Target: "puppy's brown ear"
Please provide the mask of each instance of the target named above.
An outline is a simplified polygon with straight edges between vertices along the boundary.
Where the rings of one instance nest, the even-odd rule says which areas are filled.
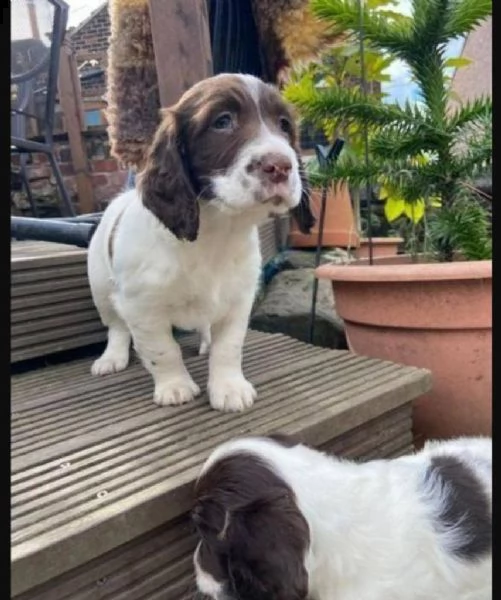
[[[292,209],[291,213],[301,232],[308,235],[315,224],[316,220],[311,210],[310,203],[310,187],[303,162],[302,161],[299,151],[296,150],[296,154],[299,162],[299,169],[302,187],[302,193],[300,203]]]
[[[174,110],[168,109],[162,112],[162,122],[157,131],[148,152],[145,167],[140,175],[138,184],[144,206],[152,212],[177,238],[193,241],[197,238],[199,225],[199,208],[190,170],[189,156],[180,136],[177,116]]]
[[[231,590],[240,600],[306,600],[308,592],[308,577],[304,562],[306,551],[309,544],[309,527],[290,495],[282,490],[268,490],[262,497],[232,513],[226,537],[228,564]]]
[[[211,544],[216,544],[225,540],[231,517],[229,511],[224,509],[222,505],[214,499],[210,497],[203,497],[198,499],[191,513],[192,521],[201,539]]]

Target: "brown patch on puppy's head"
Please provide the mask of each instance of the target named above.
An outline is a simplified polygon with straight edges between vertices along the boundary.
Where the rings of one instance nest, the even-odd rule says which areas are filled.
[[[240,452],[223,458],[210,467],[200,478],[196,487],[196,500],[192,515],[200,540],[195,557],[198,589],[214,599],[229,597],[236,600],[305,600],[308,592],[308,578],[304,563],[304,558],[310,542],[308,525],[297,505],[293,491],[265,462],[251,453]]]
[[[290,108],[281,97],[277,89],[249,75],[223,74],[200,81],[184,94],[176,105],[162,112],[162,122],[149,149],[145,167],[138,180],[143,202],[176,237],[192,241],[196,239],[199,225],[199,201],[217,199],[218,206],[231,212],[240,212],[261,206],[265,210],[284,212],[290,208],[300,215],[303,229],[309,226],[313,217],[309,211],[307,185],[298,150],[295,120]],[[306,221],[302,216],[308,213]]]

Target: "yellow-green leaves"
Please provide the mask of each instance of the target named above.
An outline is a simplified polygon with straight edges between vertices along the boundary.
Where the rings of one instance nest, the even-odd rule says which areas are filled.
[[[380,188],[380,197],[385,201],[384,212],[386,218],[390,223],[403,216],[407,217],[410,221],[416,224],[420,222],[424,215],[427,207],[440,207],[440,199],[436,197],[430,197],[427,203],[424,198],[420,198],[412,202],[405,200],[399,192],[397,188],[387,182]]]
[[[452,57],[447,59],[444,63],[445,67],[457,68],[461,68],[470,65],[473,61],[465,57]]]

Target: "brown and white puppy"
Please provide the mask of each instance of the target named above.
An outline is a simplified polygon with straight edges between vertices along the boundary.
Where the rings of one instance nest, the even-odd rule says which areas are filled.
[[[252,405],[256,391],[242,373],[242,347],[260,274],[260,255],[257,227],[269,214],[293,211],[303,231],[308,231],[314,222],[308,203],[308,190],[299,155],[297,133],[293,114],[276,89],[249,75],[222,74],[200,82],[187,91],[176,105],[165,110],[136,190],[127,191],[114,200],[106,210],[90,244],[88,256],[88,271],[93,298],[103,322],[108,328],[108,342],[105,352],[91,367],[94,375],[123,370],[128,365],[131,336],[142,362],[155,379],[154,401],[160,405],[179,404],[189,401],[200,391],[184,366],[179,347],[172,335],[172,326],[202,331],[204,351],[210,345],[208,389],[211,405],[219,410],[240,411]]]
[[[286,443],[281,439],[256,438],[236,439],[217,447],[203,467],[195,489],[196,500],[192,515],[200,540],[194,555],[196,580],[201,599],[218,600],[489,600],[492,596],[492,441],[488,438],[465,438],[429,443],[419,453],[390,460],[378,460],[362,463],[338,459],[300,444]]]

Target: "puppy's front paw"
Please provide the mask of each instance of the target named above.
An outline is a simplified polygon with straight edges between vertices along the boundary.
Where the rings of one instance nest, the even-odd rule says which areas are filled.
[[[237,375],[221,378],[215,378],[209,382],[208,388],[211,407],[217,410],[229,412],[240,412],[251,407],[257,394],[252,384],[245,379],[242,375]]]
[[[129,359],[129,354],[117,354],[110,354],[108,355],[104,354],[92,364],[91,371],[91,375],[104,375],[122,371],[127,367]]]
[[[200,393],[200,388],[190,377],[176,377],[171,379],[166,380],[156,383],[154,393],[154,402],[159,405],[163,406],[170,405],[178,405],[186,403],[190,401]]]

